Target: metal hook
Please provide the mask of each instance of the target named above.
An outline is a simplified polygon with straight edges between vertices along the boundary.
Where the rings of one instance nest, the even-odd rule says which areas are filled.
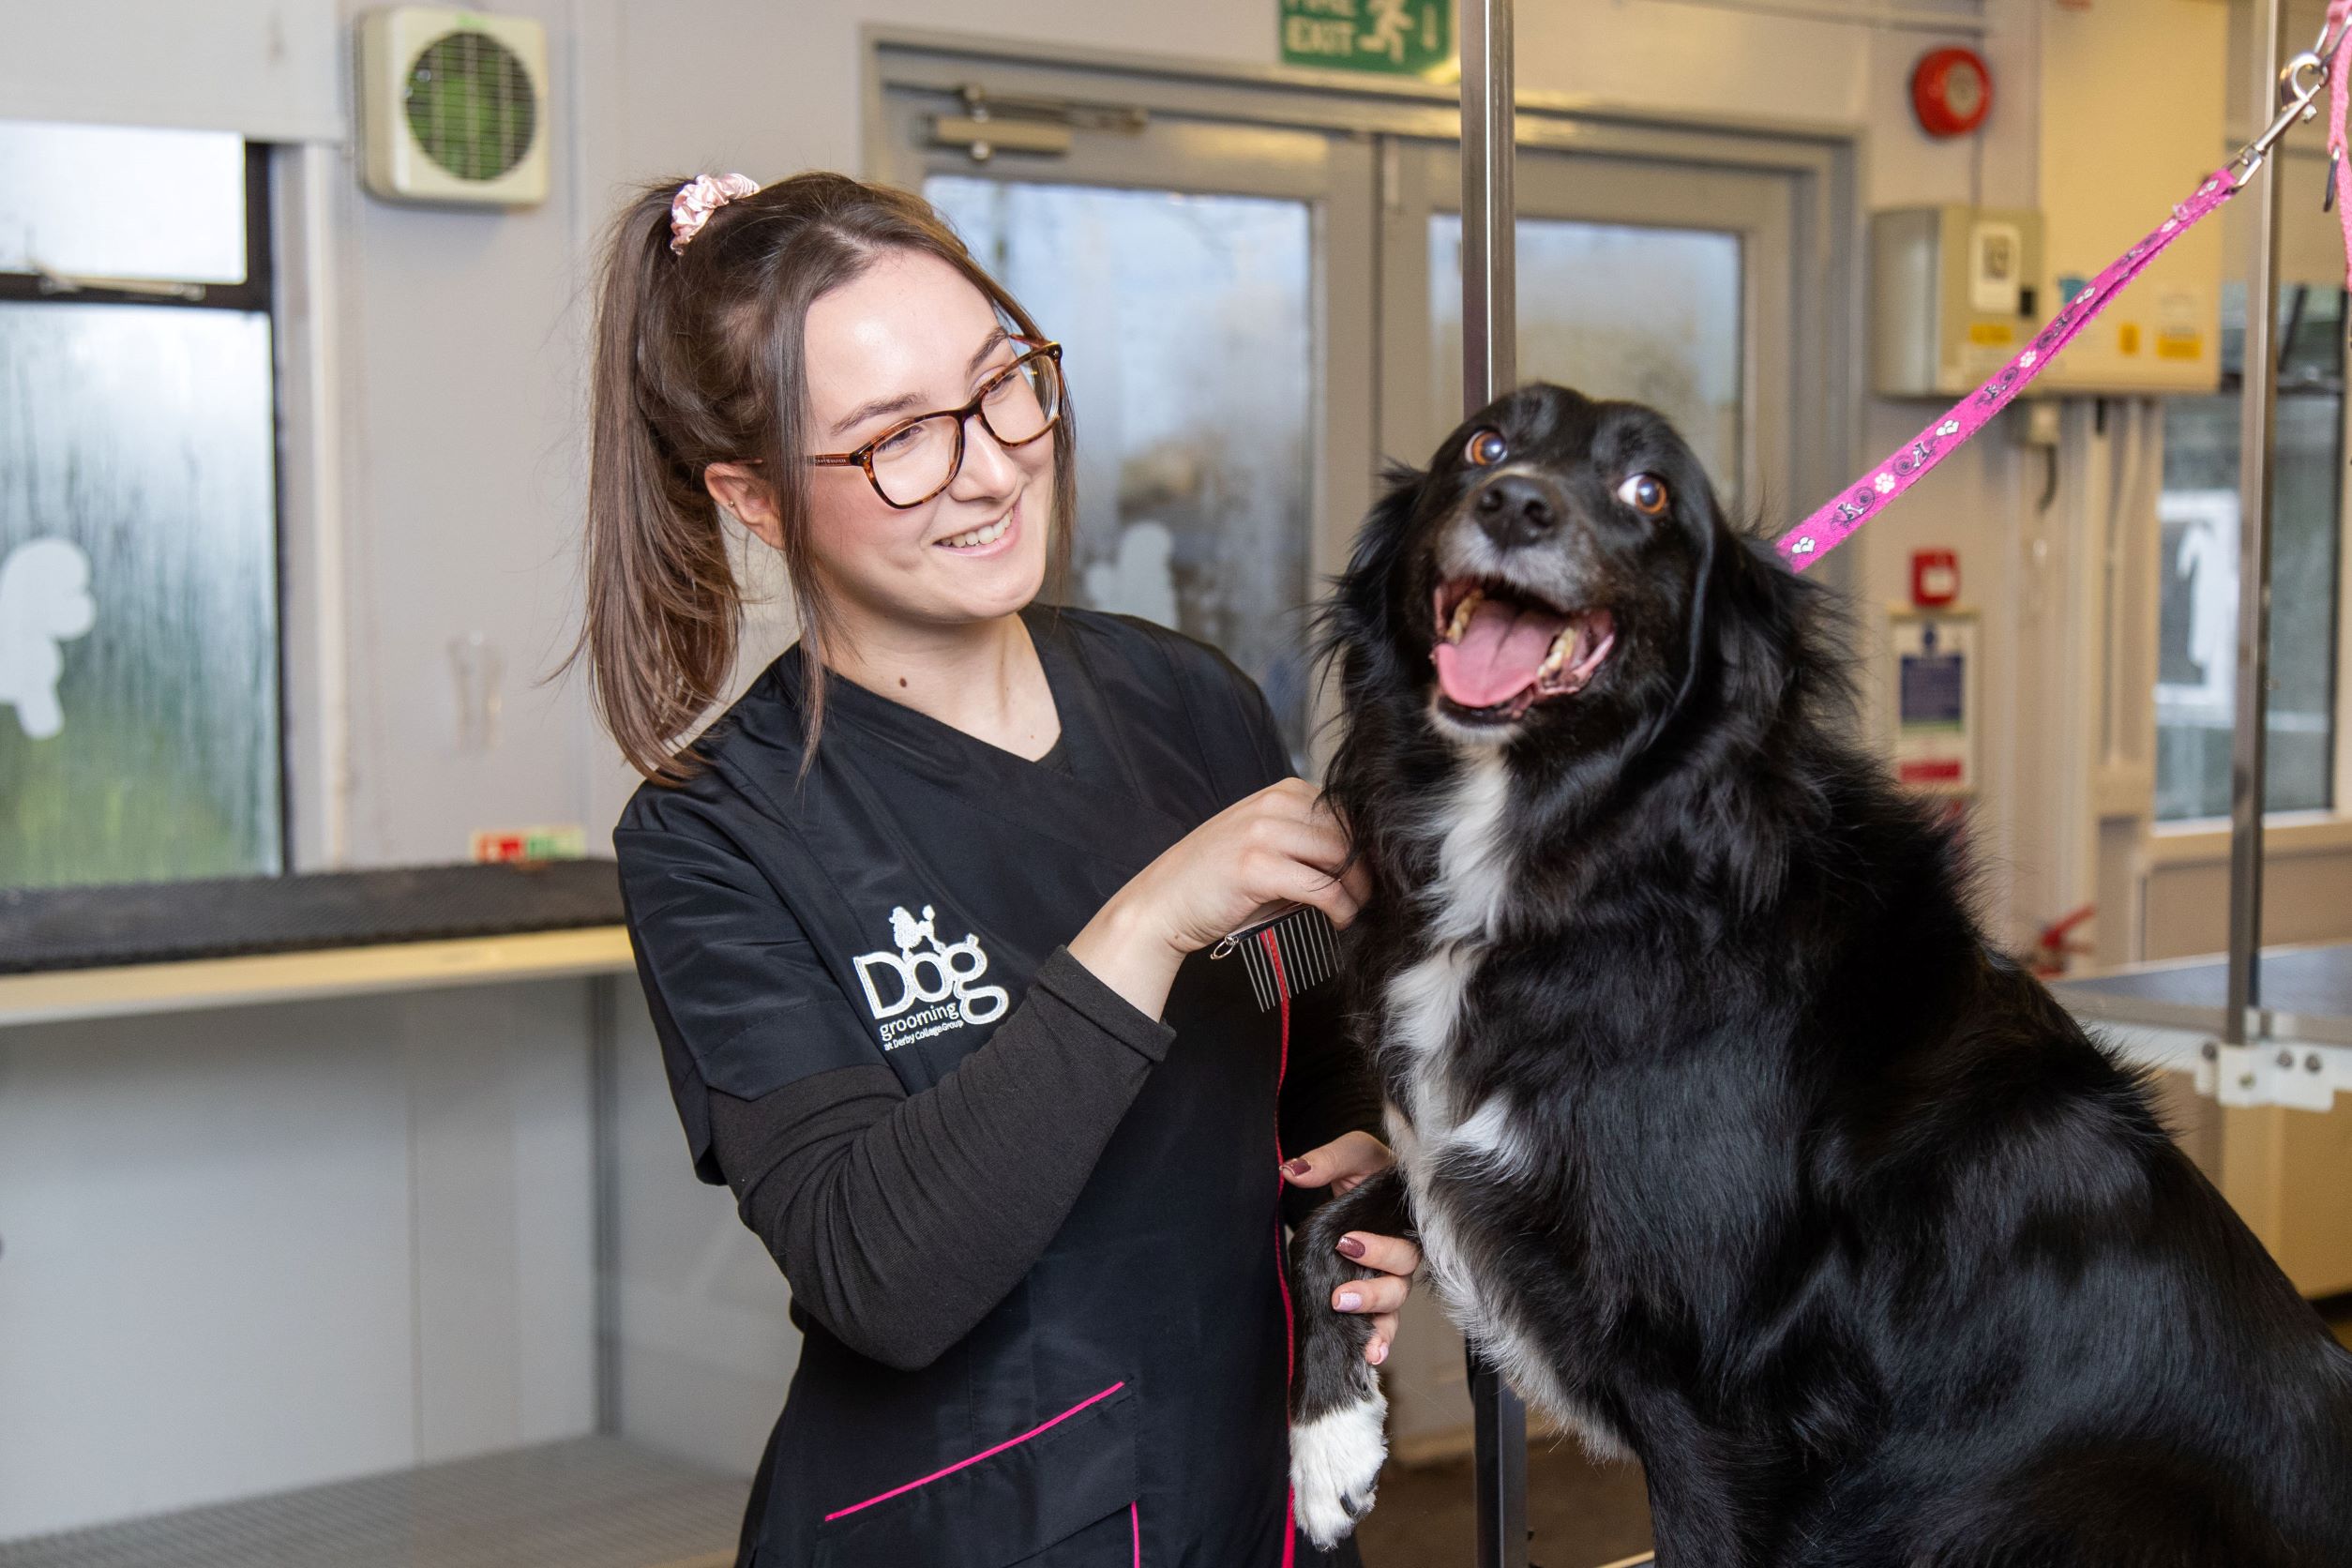
[[[2329,69],[2326,55],[2317,51],[2309,51],[2292,57],[2281,70],[2279,81],[2279,98],[2282,107],[2298,108],[2311,104],[2325,88]],[[2297,79],[2306,69],[2315,74],[2307,87]]]
[[[2317,99],[2328,86],[2329,63],[2316,49],[2295,55],[2278,74],[2281,112],[2258,137],[2241,151],[2234,161],[2242,167],[2234,184],[2241,189],[2260,168],[2272,148],[2296,123],[2317,117]],[[2301,79],[2309,71],[2308,83]]]
[[[2321,29],[2309,53],[2324,61],[2330,59],[2336,51],[2344,43],[2344,35],[2339,35],[2331,39],[2329,19],[2323,14]],[[2352,32],[2352,23],[2347,23],[2347,32]]]

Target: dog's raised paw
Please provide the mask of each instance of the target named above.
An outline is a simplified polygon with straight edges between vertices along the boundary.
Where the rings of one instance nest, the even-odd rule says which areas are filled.
[[[1378,1476],[1386,1455],[1384,1426],[1387,1401],[1377,1392],[1372,1396],[1291,1426],[1290,1465],[1294,1514],[1299,1526],[1319,1549],[1329,1549],[1351,1530],[1355,1523],[1373,1507]]]

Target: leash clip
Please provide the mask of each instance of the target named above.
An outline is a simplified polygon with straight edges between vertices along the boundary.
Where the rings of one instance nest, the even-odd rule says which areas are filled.
[[[2323,62],[2329,61],[2344,42],[2344,34],[2336,32],[2332,13],[2334,8],[2332,5],[2323,13],[2321,28],[2308,53]],[[2346,32],[2352,32],[2352,20],[2347,20]]]
[[[2241,167],[2233,186],[2241,190],[2264,164],[2269,152],[2294,125],[2318,116],[2317,99],[2328,87],[2330,68],[2324,51],[2328,43],[2324,27],[2319,46],[2292,57],[2279,74],[2280,113],[2255,140],[2247,145],[2234,161]]]

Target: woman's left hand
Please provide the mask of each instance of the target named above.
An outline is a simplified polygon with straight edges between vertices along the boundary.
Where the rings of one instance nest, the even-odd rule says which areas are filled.
[[[1379,1273],[1373,1278],[1343,1284],[1334,1290],[1331,1304],[1334,1310],[1370,1316],[1373,1333],[1364,1349],[1365,1360],[1376,1366],[1385,1360],[1397,1330],[1397,1316],[1422,1259],[1417,1245],[1402,1238],[1350,1231],[1336,1242],[1337,1250],[1351,1260]],[[1367,1133],[1352,1132],[1286,1163],[1281,1173],[1291,1185],[1305,1188],[1328,1187],[1342,1195],[1395,1163],[1388,1146]]]

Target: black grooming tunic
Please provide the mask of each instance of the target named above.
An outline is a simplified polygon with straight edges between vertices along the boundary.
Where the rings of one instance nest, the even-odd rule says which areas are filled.
[[[1287,1069],[1277,1014],[1259,1012],[1241,962],[1188,957],[1159,1020],[1144,1017],[1076,963],[1063,944],[1140,867],[1209,816],[1290,772],[1261,695],[1216,652],[1147,623],[1077,610],[1025,611],[1062,722],[1056,752],[1030,762],[832,675],[817,757],[800,779],[804,666],[795,649],[774,663],[699,744],[709,766],[687,786],[641,788],[613,835],[639,966],[698,1174],[726,1183],[791,1279],[802,1359],[756,1480],[740,1560],[765,1568],[868,1565],[1276,1568],[1286,1560],[1288,1313],[1277,1262],[1280,1155],[1375,1123],[1376,1096],[1340,1041],[1327,985],[1293,1004]]]

